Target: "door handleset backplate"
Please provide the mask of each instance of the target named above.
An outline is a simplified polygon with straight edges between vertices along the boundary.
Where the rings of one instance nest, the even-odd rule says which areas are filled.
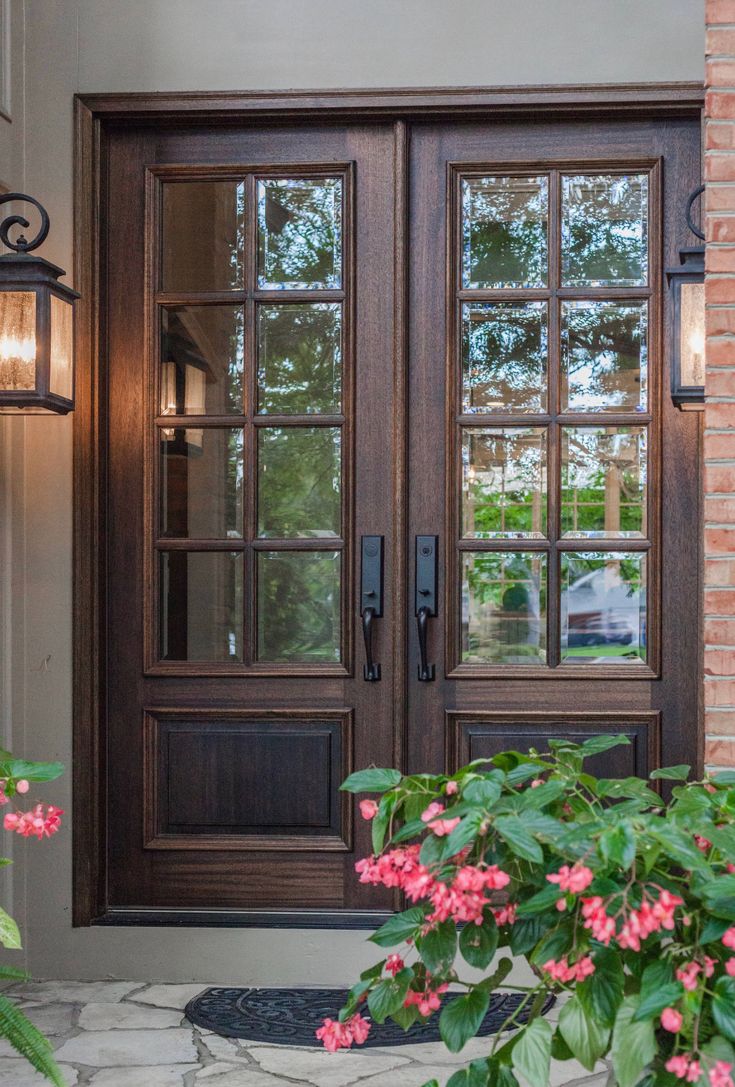
[[[361,570],[360,611],[365,648],[366,660],[363,671],[364,681],[375,682],[381,680],[381,668],[379,663],[373,661],[373,642],[374,620],[383,616],[383,579],[384,557],[384,536],[364,535],[361,539]]]

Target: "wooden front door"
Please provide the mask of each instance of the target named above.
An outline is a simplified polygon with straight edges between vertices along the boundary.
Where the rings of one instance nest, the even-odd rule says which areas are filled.
[[[351,769],[374,764],[436,770],[511,746],[543,746],[547,737],[624,731],[632,743],[606,759],[605,773],[645,773],[661,762],[696,761],[698,638],[698,417],[674,410],[668,392],[669,310],[661,271],[685,241],[680,210],[699,177],[697,120],[450,121],[399,118],[319,121],[111,124],[106,133],[100,191],[100,328],[103,335],[96,436],[99,459],[99,719],[92,749],[99,788],[99,862],[78,917],[109,922],[365,925],[395,903],[355,880],[354,860],[370,851],[369,829],[338,786]]]

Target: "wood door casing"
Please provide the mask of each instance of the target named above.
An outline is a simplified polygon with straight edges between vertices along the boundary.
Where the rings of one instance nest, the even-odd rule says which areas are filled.
[[[658,762],[693,761],[697,736],[684,723],[697,715],[697,641],[663,630],[659,676],[604,684],[610,711],[600,704],[600,685],[581,677],[536,681],[532,675],[448,678],[444,648],[448,584],[442,567],[440,617],[430,621],[430,651],[437,664],[437,682],[417,684],[413,580],[413,534],[440,532],[440,562],[454,553],[444,520],[448,469],[440,440],[452,423],[444,410],[445,336],[452,295],[446,280],[449,215],[445,182],[450,166],[583,161],[661,163],[665,252],[658,263],[671,263],[684,239],[680,206],[698,180],[698,88],[517,92],[411,92],[312,96],[93,97],[79,104],[80,221],[89,227],[78,256],[78,282],[87,286],[80,339],[83,358],[76,425],[77,557],[75,923],[368,926],[394,903],[357,884],[352,863],[370,850],[369,829],[335,785],[350,768],[374,763],[427,771],[551,734],[586,735],[591,730],[628,732],[634,743],[621,755],[620,771],[644,773]],[[290,165],[319,172],[332,164],[355,174],[354,452],[347,476],[355,485],[352,530],[345,666],[323,668],[319,676],[253,665],[198,668],[155,659],[157,642],[142,615],[147,576],[143,490],[155,481],[155,466],[145,443],[153,395],[141,375],[141,359],[152,354],[152,261],[141,254],[141,230],[161,177],[236,174],[238,167],[285,170]],[[682,584],[699,570],[697,418],[674,411],[668,397],[664,358],[660,371],[664,510],[657,544],[672,560],[660,583],[663,614],[676,608],[690,631],[699,629],[695,592],[682,601]],[[356,608],[360,534],[386,536],[386,615],[378,624],[379,685],[362,682],[362,639]],[[309,777],[302,793],[278,808],[278,788],[268,784],[261,809],[251,794],[259,770],[271,775],[293,737],[294,761],[284,769],[281,785]],[[201,759],[201,789],[187,807],[187,773]],[[253,737],[263,737],[262,755],[251,761]],[[670,328],[666,298],[660,344]],[[94,342],[102,333],[97,370]]]

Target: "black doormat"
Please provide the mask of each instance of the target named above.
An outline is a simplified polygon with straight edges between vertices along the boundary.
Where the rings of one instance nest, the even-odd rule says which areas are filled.
[[[314,1035],[325,1017],[336,1018],[347,997],[347,990],[337,989],[233,988],[218,987],[207,989],[189,1002],[184,1013],[191,1023],[225,1037],[283,1045],[320,1046]],[[373,1024],[365,1046],[388,1046],[440,1041],[437,1015],[424,1024],[416,1024],[407,1033],[394,1023]],[[491,996],[489,1009],[478,1031],[479,1036],[487,1036],[497,1032],[523,999],[519,994],[497,993]],[[555,999],[550,995],[543,1009],[544,1014],[553,1006]],[[525,1009],[518,1017],[519,1024],[526,1021],[527,1013]],[[451,1001],[454,994],[449,994],[444,1001]],[[366,1006],[362,1014],[370,1019]]]

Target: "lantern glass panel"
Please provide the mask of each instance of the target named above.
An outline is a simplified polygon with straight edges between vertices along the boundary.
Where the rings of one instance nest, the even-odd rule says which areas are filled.
[[[36,386],[36,293],[32,291],[2,291],[0,295],[0,390],[33,390]]]
[[[69,400],[73,398],[73,308],[71,304],[51,293],[50,300],[50,314],[51,322],[50,347],[49,392]]]
[[[685,388],[704,385],[705,310],[704,293],[704,283],[683,281],[681,285],[680,306],[680,385]]]

